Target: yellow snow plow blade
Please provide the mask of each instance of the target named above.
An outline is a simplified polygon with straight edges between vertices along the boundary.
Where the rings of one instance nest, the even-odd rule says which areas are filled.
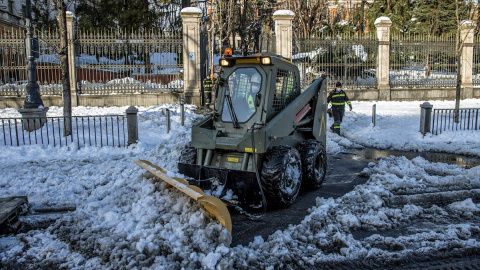
[[[190,185],[183,179],[175,177],[168,177],[167,172],[160,167],[153,164],[148,161],[144,160],[134,160],[134,163],[145,169],[153,174],[190,197],[198,202],[211,214],[216,217],[225,228],[230,232],[232,231],[232,224],[230,215],[228,210],[226,206],[219,198],[212,196],[207,196],[198,186]]]

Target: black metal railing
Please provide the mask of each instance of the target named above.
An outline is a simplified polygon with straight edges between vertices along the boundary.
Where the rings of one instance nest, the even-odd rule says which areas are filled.
[[[390,65],[389,78],[389,83],[392,88],[409,88],[418,87],[423,88],[446,87],[451,87],[456,85],[456,70],[457,66],[455,60],[455,35],[446,35],[438,37],[434,37],[419,35],[405,36],[391,36],[390,47],[390,56],[389,61]]]
[[[440,134],[444,131],[469,130],[480,130],[479,123],[479,108],[465,108],[459,109],[457,114],[456,109],[433,109],[432,126],[432,134],[436,135]],[[457,121],[454,120],[458,117]]]
[[[108,115],[104,116],[96,116],[48,117],[26,118],[0,118],[1,131],[0,145],[9,146],[33,145],[74,146],[78,148],[88,146],[96,146],[101,147],[106,146],[127,147],[127,123],[125,115]],[[65,128],[68,121],[71,121],[71,135],[65,136]]]

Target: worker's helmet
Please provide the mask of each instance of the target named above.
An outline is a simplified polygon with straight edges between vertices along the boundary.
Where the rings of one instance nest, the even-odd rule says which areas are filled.
[[[252,75],[251,79],[251,83],[256,83],[260,84],[261,83],[261,79],[260,74],[256,73]]]

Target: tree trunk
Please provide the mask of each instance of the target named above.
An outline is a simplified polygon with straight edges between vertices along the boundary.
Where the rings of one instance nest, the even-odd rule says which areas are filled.
[[[462,43],[463,43],[462,38],[460,23],[459,16],[459,2],[460,1],[456,0],[456,19],[457,23],[456,44],[456,50],[455,55],[457,70],[457,75],[456,92],[455,103],[454,122],[457,123],[459,122],[459,112],[461,92],[461,84],[462,80],[461,67]]]
[[[461,47],[457,45],[457,51],[456,55],[457,65],[457,77],[456,90],[455,103],[454,122],[457,123],[459,122],[459,112],[461,93],[461,83],[462,79],[461,68],[461,54],[459,51],[459,47]]]
[[[60,44],[59,53],[61,72],[62,76],[63,94],[63,102],[64,110],[63,108],[64,122],[64,136],[68,136],[72,135],[72,115],[71,94],[69,74],[68,57],[67,58],[68,48],[67,32],[66,19],[66,6],[63,0],[57,0],[58,18],[59,23],[60,39]]]

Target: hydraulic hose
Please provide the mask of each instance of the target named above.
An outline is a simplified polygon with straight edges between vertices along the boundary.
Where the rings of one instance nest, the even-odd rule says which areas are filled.
[[[260,189],[260,191],[262,198],[262,203],[263,213],[262,215],[266,213],[267,205],[266,198],[264,194],[263,189],[261,182],[256,160],[256,155],[254,139],[255,136],[254,135],[255,125],[256,127],[257,123],[255,123],[252,125],[251,132],[252,150],[253,162],[255,167],[256,177],[257,183]]]
[[[253,214],[248,212],[239,206],[231,203],[227,201],[224,201],[224,203],[234,208],[242,214],[248,218],[252,220],[258,220],[262,218],[265,214],[267,209],[267,203],[266,199],[261,182],[256,160],[255,153],[254,132],[256,123],[254,123],[251,128],[252,132],[251,133],[252,149],[253,157],[253,161],[255,168],[257,184],[259,186],[262,199],[262,213],[260,214]]]

